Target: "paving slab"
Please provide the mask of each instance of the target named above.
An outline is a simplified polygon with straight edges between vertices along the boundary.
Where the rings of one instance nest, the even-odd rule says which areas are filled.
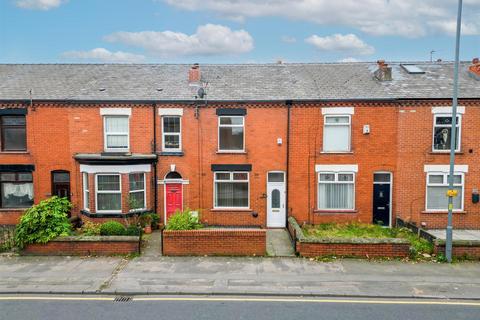
[[[267,229],[267,239],[266,237],[267,244],[267,256],[286,257],[291,257],[295,256],[295,252],[293,243],[286,229]]]
[[[455,229],[453,231],[453,240],[473,240],[480,241],[480,230]],[[426,231],[434,236],[439,239],[445,240],[446,238],[446,230],[444,229],[428,229],[430,230],[426,230]]]

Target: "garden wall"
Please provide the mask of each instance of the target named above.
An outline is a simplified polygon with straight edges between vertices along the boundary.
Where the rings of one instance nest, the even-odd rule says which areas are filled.
[[[480,259],[480,241],[476,240],[454,240],[452,244],[452,257],[475,259]],[[439,239],[434,240],[434,253],[436,254],[440,253],[445,254],[445,240]]]
[[[294,218],[290,216],[289,221],[289,231],[295,241],[295,249],[297,254],[304,257],[314,257],[335,255],[340,256],[373,257],[405,257],[409,256],[410,244],[408,240],[404,239],[389,238],[383,239],[366,239],[362,238],[344,239],[343,238],[329,239],[309,238],[304,236],[300,227]]]
[[[262,229],[202,229],[198,230],[187,230],[181,231],[163,230],[163,255],[176,256],[204,255],[223,256],[262,256],[266,254],[266,230]]]
[[[79,256],[102,255],[119,255],[140,253],[140,238],[136,236],[68,236],[64,237],[60,237],[45,244],[30,244],[26,246],[22,252],[23,255],[57,255],[64,256],[75,255]]]

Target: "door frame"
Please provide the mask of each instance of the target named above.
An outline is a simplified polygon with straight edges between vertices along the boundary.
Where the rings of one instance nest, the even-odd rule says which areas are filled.
[[[375,171],[374,170],[373,175],[378,174],[389,174],[391,180],[387,183],[383,182],[375,182],[375,180],[373,180],[373,185],[378,184],[390,184],[389,193],[390,191],[389,208],[389,223],[388,227],[391,228],[392,226],[392,217],[393,197],[393,172],[387,171]],[[372,206],[374,201],[374,195],[372,191]],[[373,216],[374,214],[372,210],[372,212],[372,222],[373,220]]]
[[[286,206],[287,206],[287,189],[286,172],[281,170],[273,170],[271,171],[267,171],[266,178],[266,192],[265,194],[267,195],[266,200],[266,227],[269,228],[286,228],[287,226],[288,214]],[[284,203],[285,207],[284,210],[285,218],[283,222],[285,224],[281,227],[269,227],[268,224],[269,209],[268,211],[269,206],[270,196],[268,193],[268,185],[269,183],[268,178],[268,174],[270,173],[283,173],[284,181],[283,180],[284,194]],[[280,185],[280,182],[276,182],[279,183]]]
[[[181,209],[183,212],[184,202],[184,189],[183,185],[184,183],[183,179],[164,179],[164,204],[164,223],[166,226],[167,220],[167,199],[166,194],[167,184],[177,184],[181,185],[182,199],[182,205]]]
[[[55,189],[54,186],[55,183],[54,178],[54,174],[57,173],[68,173],[69,177],[69,179],[68,183],[69,187],[67,199],[70,201],[71,201],[71,179],[71,175],[70,171],[64,169],[60,169],[58,170],[52,170],[50,171],[51,181],[51,196],[55,195],[54,194]]]

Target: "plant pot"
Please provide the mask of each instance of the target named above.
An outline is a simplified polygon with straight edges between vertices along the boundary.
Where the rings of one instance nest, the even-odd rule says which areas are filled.
[[[144,233],[146,234],[150,234],[152,233],[152,229],[150,225],[148,225],[144,227]]]

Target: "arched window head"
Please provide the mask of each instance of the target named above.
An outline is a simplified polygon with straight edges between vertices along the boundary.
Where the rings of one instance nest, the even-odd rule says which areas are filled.
[[[169,172],[165,177],[165,179],[182,179],[182,177],[178,172],[174,171],[173,172]]]

